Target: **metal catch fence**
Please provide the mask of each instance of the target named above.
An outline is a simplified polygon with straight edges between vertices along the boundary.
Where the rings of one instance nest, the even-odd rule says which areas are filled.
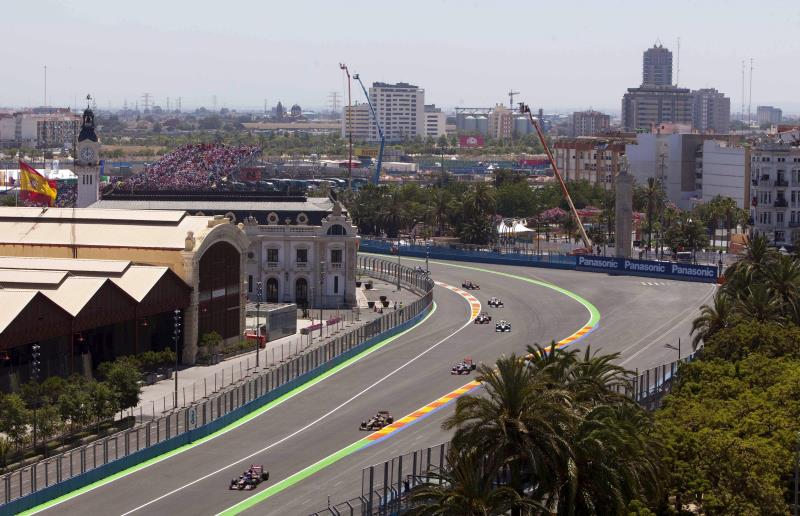
[[[358,272],[379,279],[397,281],[398,275],[401,285],[420,295],[420,299],[339,336],[317,347],[305,350],[298,355],[268,369],[250,372],[244,378],[185,407],[125,430],[0,476],[0,513],[15,513],[40,504],[216,431],[316,376],[332,368],[376,343],[389,331],[399,331],[419,319],[432,304],[434,282],[423,272],[378,258],[358,256]]]

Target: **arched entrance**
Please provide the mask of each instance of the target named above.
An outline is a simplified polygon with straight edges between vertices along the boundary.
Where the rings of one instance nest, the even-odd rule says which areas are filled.
[[[308,284],[305,278],[301,278],[296,279],[295,286],[295,303],[300,307],[307,307],[309,303],[308,290]]]
[[[200,258],[199,267],[199,308],[198,337],[202,338],[204,334],[214,331],[226,339],[240,334],[240,254],[234,246],[226,242],[217,242],[208,248]]]
[[[269,278],[266,283],[266,302],[271,303],[277,303],[279,299],[279,289],[278,280],[275,278]]]

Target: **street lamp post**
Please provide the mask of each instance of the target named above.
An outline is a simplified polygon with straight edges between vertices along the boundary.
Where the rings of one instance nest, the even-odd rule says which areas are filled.
[[[323,328],[323,302],[322,302],[325,289],[324,288],[324,284],[326,276],[325,268],[326,262],[321,260],[320,265],[320,309],[320,338],[322,338]]]
[[[430,247],[430,243],[428,243],[426,247],[426,275],[428,275],[430,274],[429,267],[429,261]]]
[[[400,269],[401,265],[400,256],[400,240],[398,237],[397,246],[397,289],[398,293],[401,289],[400,280]]]
[[[256,362],[255,367],[258,368],[259,366],[260,344],[260,306],[262,299],[262,282],[258,280],[257,285],[257,291],[256,314],[256,344],[255,348],[256,358]]]
[[[31,378],[36,385],[34,394],[35,398],[33,404],[33,447],[35,448],[37,441],[37,412],[39,401],[39,388],[38,384],[40,369],[40,353],[41,347],[37,342],[31,346]]]
[[[174,331],[173,335],[174,345],[175,359],[174,382],[174,407],[177,408],[178,394],[178,368],[179,364],[178,349],[178,342],[180,337],[181,319],[181,309],[174,309]]]
[[[680,362],[681,358],[681,341],[679,337],[677,347],[670,343],[663,344],[665,348],[670,349],[677,351],[678,357],[678,362]]]

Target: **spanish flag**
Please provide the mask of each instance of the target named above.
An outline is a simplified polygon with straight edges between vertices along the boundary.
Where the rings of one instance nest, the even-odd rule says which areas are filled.
[[[54,182],[50,182],[29,165],[19,160],[20,172],[19,176],[20,188],[20,198],[38,204],[46,203],[49,207],[53,205],[57,195],[57,191]]]

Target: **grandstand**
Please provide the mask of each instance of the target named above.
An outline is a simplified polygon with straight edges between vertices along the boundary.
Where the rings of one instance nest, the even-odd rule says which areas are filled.
[[[147,166],[140,172],[124,180],[113,183],[104,189],[103,196],[112,192],[201,191],[215,190],[224,191],[234,190],[243,183],[239,181],[240,169],[254,163],[261,151],[259,146],[227,146],[223,144],[188,144],[180,147],[162,157],[158,162]]]

